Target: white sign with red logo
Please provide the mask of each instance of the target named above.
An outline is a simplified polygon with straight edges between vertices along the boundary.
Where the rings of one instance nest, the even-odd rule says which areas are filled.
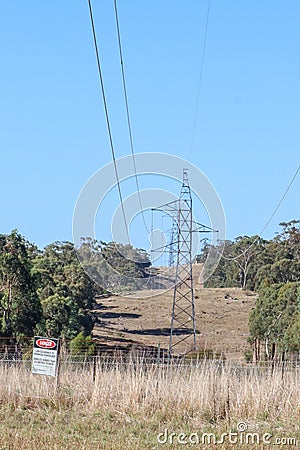
[[[57,339],[45,337],[38,337],[34,337],[33,353],[32,358],[32,373],[37,374],[55,376],[57,375],[57,364],[58,360],[59,340]]]

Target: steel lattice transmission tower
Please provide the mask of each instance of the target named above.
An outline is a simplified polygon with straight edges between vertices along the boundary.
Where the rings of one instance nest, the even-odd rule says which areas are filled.
[[[196,331],[195,318],[194,297],[192,264],[192,232],[193,234],[192,199],[188,178],[188,172],[185,168],[183,171],[183,180],[178,207],[178,211],[177,224],[178,228],[177,251],[177,259],[175,283],[173,299],[169,352],[169,358],[175,354],[183,354],[196,349]]]
[[[171,239],[169,244],[164,247],[164,250],[168,249],[169,253],[169,266],[171,270],[169,276],[170,282],[174,287],[171,322],[169,350],[169,359],[174,355],[183,355],[196,349],[196,332],[193,277],[192,252],[193,233],[207,233],[216,232],[218,231],[193,220],[192,207],[192,199],[188,176],[188,169],[183,169],[183,181],[179,199],[151,209],[154,211],[160,211],[168,214],[172,219]],[[157,251],[162,249],[162,247],[151,251]]]

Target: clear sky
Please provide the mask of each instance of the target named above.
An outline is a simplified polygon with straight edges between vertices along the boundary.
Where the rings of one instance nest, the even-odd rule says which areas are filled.
[[[118,0],[118,6],[135,152],[164,152],[188,159],[207,175],[219,193],[226,213],[228,238],[259,233],[276,206],[299,164],[300,120],[300,2],[296,0],[211,0],[203,73],[194,139],[191,147],[208,0],[164,1]],[[94,172],[111,161],[111,156],[99,86],[87,0],[54,0],[42,1],[0,0],[0,43],[1,65],[0,78],[1,218],[0,233],[7,233],[16,228],[29,239],[41,247],[55,240],[71,240],[73,210],[80,190]],[[113,0],[93,0],[94,15],[116,154],[119,158],[128,154],[130,150],[121,80]],[[286,199],[263,236],[270,239],[278,229],[278,222],[300,218],[299,209],[300,176],[298,176]],[[143,177],[139,184],[144,187]]]

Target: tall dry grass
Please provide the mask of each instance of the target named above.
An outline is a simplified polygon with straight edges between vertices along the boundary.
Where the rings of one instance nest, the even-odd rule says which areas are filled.
[[[93,374],[93,367],[85,368],[77,364],[62,364],[58,380],[43,376],[32,375],[27,365],[0,365],[0,399],[1,409],[7,411],[30,411],[32,416],[42,411],[47,414],[66,411],[73,412],[79,417],[95,417],[94,413],[100,414],[102,423],[108,416],[112,430],[114,421],[123,427],[123,435],[131,426],[132,422],[143,423],[143,427],[151,426],[152,440],[152,449],[156,432],[162,431],[163,426],[172,424],[177,428],[181,425],[190,430],[201,429],[211,426],[221,429],[243,421],[254,427],[262,427],[270,431],[274,429],[299,433],[300,399],[300,374],[298,369],[286,368],[283,377],[281,368],[274,369],[235,367],[231,365],[208,361],[193,365],[174,365],[166,366],[146,365],[142,361],[134,364],[99,365]],[[115,449],[128,447],[106,443],[94,448],[92,444],[83,448]],[[148,448],[146,444],[139,444],[127,448]],[[62,447],[45,447],[39,448],[64,448]],[[116,436],[119,431],[115,429]]]
[[[199,417],[206,421],[229,420],[235,417],[252,420],[263,417],[276,421],[280,416],[282,420],[300,416],[299,400],[300,396],[300,371],[296,369],[286,369],[283,376],[281,368],[276,368],[273,372],[268,368],[235,367],[229,364],[224,365],[208,361],[190,365],[179,364],[167,366],[148,365],[142,362],[132,363],[117,363],[111,366],[98,364],[93,380],[92,366],[83,368],[81,364],[65,364],[61,367],[58,380],[48,377],[31,374],[29,365],[0,364],[0,402],[16,408],[24,406],[30,402],[38,407],[48,402],[56,405],[78,407],[88,410],[101,408],[114,409],[122,413],[150,415],[157,414],[168,419],[182,416],[183,411],[186,415]]]

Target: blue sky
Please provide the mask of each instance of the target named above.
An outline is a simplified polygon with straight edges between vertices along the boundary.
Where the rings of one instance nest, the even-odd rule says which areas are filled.
[[[219,193],[226,214],[228,238],[259,233],[272,213],[299,164],[300,118],[300,30],[299,26],[300,4],[297,0],[272,0],[259,1],[211,0],[206,49],[195,133],[192,148],[191,143],[208,1],[157,1],[118,0],[118,6],[135,152],[164,152],[188,159],[207,175]],[[10,0],[0,2],[0,35],[1,69],[0,73],[1,217],[0,233],[8,233],[15,227],[30,240],[42,247],[55,240],[71,240],[73,210],[80,190],[94,172],[111,161],[111,157],[98,81],[87,1],[72,0],[31,1]],[[113,0],[93,0],[93,8],[116,154],[120,158],[130,153],[119,62]],[[270,239],[278,229],[278,222],[299,218],[300,175],[293,185],[286,199],[263,236]],[[152,183],[140,179],[141,189]],[[100,218],[108,227],[110,218]]]

